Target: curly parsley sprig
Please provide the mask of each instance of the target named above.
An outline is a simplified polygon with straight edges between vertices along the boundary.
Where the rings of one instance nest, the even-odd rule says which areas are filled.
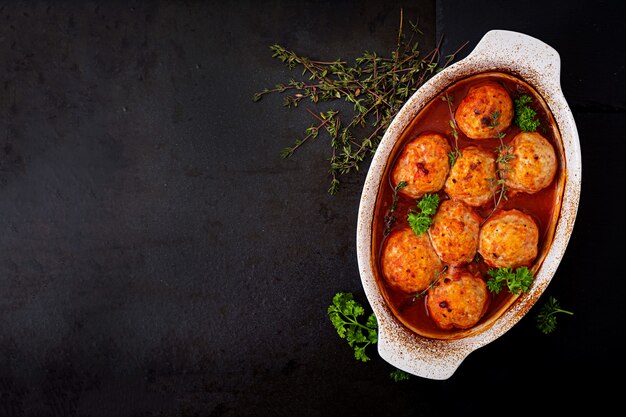
[[[346,339],[350,347],[354,348],[354,356],[358,361],[366,362],[370,360],[364,350],[371,344],[376,344],[378,339],[377,332],[377,323],[376,318],[373,313],[369,315],[364,323],[359,322],[359,318],[365,314],[365,309],[354,299],[351,293],[338,292],[333,298],[333,302],[328,308],[328,313],[330,320],[340,337]]]
[[[514,269],[509,267],[492,268],[487,271],[487,274],[491,277],[487,281],[487,286],[490,291],[498,294],[506,284],[510,293],[515,294],[519,294],[519,291],[528,292],[534,279],[532,273],[525,266]]]
[[[410,374],[404,371],[397,368],[392,371],[391,371],[389,375],[391,379],[395,382],[405,381],[406,380],[410,379]]]
[[[532,102],[532,98],[527,95],[522,95],[514,100],[515,106],[515,124],[523,131],[528,132],[532,132],[536,131],[540,124],[540,122],[536,117],[537,112],[528,105],[528,104]]]
[[[417,204],[420,211],[412,210],[407,214],[407,220],[411,228],[418,236],[426,232],[432,223],[432,217],[436,212],[440,201],[439,194],[425,194]]]
[[[557,323],[557,319],[556,314],[560,313],[564,313],[569,315],[573,315],[574,313],[570,311],[562,309],[558,301],[554,296],[550,296],[546,302],[542,307],[536,317],[536,324],[537,328],[545,334],[551,333],[555,330]]]
[[[373,313],[368,316],[364,324],[358,319],[365,314],[364,308],[353,298],[353,294],[348,292],[339,292],[334,295],[332,304],[328,308],[328,313],[330,320],[340,337],[346,339],[348,343],[354,350],[354,355],[356,359],[362,362],[367,362],[371,359],[366,355],[365,350],[369,345],[377,343],[378,339],[377,333],[378,327],[377,321]],[[389,373],[389,377],[395,382],[405,381],[411,378],[409,373],[394,367],[394,369]]]

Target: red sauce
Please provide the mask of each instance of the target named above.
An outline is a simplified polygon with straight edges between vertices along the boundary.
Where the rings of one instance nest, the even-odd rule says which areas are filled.
[[[537,131],[550,141],[557,153],[558,165],[557,173],[550,186],[534,194],[506,192],[508,198],[499,204],[498,209],[518,209],[532,216],[536,222],[539,230],[538,255],[530,269],[534,274],[538,270],[552,241],[560,206],[564,179],[563,166],[563,151],[559,133],[553,118],[543,98],[527,83],[508,74],[494,72],[475,75],[457,82],[447,88],[424,107],[402,134],[391,153],[378,194],[373,223],[373,257],[375,276],[380,289],[396,317],[406,326],[421,335],[436,338],[454,338],[467,333],[467,330],[441,330],[428,315],[425,296],[418,297],[397,290],[387,284],[381,272],[380,257],[386,235],[386,224],[385,219],[393,202],[393,185],[390,178],[390,172],[404,145],[425,131],[434,131],[446,135],[452,148],[457,147],[461,150],[468,145],[478,146],[497,154],[497,149],[502,143],[508,144],[520,130],[513,121],[502,139],[469,139],[458,129],[458,144],[451,134],[450,121],[453,117],[447,102],[440,98],[445,94],[452,98],[453,112],[471,87],[486,81],[495,81],[503,85],[513,100],[526,93],[533,98],[531,106],[536,112],[541,125]],[[491,294],[488,310],[475,327],[491,322],[515,301],[516,296],[511,294],[505,288],[496,295]],[[398,193],[397,205],[393,213],[396,220],[390,230],[408,225],[406,220],[408,211],[416,208],[416,200]],[[480,271],[486,281],[489,277],[487,273],[488,268],[478,253],[475,260],[466,267],[472,271]],[[491,201],[483,206],[473,208],[484,220],[492,213],[495,203]],[[439,193],[441,200],[449,198],[441,189]]]

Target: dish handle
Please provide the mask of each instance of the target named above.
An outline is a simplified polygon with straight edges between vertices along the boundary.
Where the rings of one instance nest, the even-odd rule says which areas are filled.
[[[560,75],[561,61],[558,52],[549,45],[542,41],[526,34],[507,30],[491,30],[485,34],[472,51],[464,60],[474,61],[478,64],[488,62],[496,69],[504,69],[514,72],[518,72],[525,78],[532,80],[542,77],[548,77],[560,88]]]
[[[378,323],[378,353],[381,358],[395,367],[408,373],[424,378],[436,380],[445,380],[451,377],[464,360],[479,345],[473,345],[464,341],[457,341],[429,340],[428,344],[420,343],[418,339],[422,337],[410,332],[392,317],[385,314],[377,315]]]

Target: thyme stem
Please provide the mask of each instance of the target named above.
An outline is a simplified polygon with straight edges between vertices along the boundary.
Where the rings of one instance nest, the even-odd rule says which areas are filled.
[[[352,105],[352,117],[349,112],[334,110],[316,112],[306,109],[317,122],[306,129],[303,137],[295,140],[293,146],[281,150],[282,157],[289,157],[305,143],[325,130],[330,140],[331,150],[329,159],[331,183],[328,192],[334,195],[339,189],[340,177],[357,171],[368,155],[373,155],[388,126],[407,99],[433,75],[450,64],[464,45],[446,58],[443,65],[438,64],[442,61],[440,51],[443,35],[433,50],[422,57],[418,49],[419,44],[415,37],[422,33],[416,23],[410,22],[411,31],[408,41],[404,31],[404,16],[402,8],[395,47],[388,58],[379,56],[374,52],[363,52],[351,66],[345,60],[314,60],[301,56],[277,44],[271,46],[272,56],[280,60],[290,69],[301,67],[303,80],[290,79],[288,83],[282,83],[255,93],[252,100],[259,101],[267,94],[282,94],[284,107],[296,108],[304,99],[316,106],[324,102],[339,100]]]

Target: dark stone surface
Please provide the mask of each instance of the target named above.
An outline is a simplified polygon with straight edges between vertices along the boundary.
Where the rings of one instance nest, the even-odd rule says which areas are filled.
[[[623,333],[619,318],[624,284],[618,272],[623,224],[617,190],[623,189],[624,57],[619,46],[624,37],[623,8],[602,1],[559,9],[556,2],[527,2],[518,10],[495,7],[489,2],[273,1],[146,2],[7,2],[0,4],[0,228],[0,417],[21,416],[436,416],[498,414],[511,406],[524,413],[536,412],[535,395],[549,400],[544,410],[566,412],[587,405],[600,413],[617,400],[606,380],[624,360],[615,336]],[[278,156],[312,121],[304,109],[286,110],[277,95],[253,104],[252,95],[293,75],[272,56],[268,46],[277,43],[311,58],[352,60],[366,49],[386,55],[395,45],[401,6],[407,19],[418,19],[424,32],[423,52],[430,51],[444,32],[446,52],[468,40],[467,53],[489,27],[523,30],[553,45],[563,57],[563,88],[576,114],[583,152],[583,193],[577,226],[564,260],[548,291],[576,313],[573,318],[562,318],[555,335],[542,336],[526,318],[500,339],[469,356],[449,381],[415,379],[396,384],[387,377],[391,367],[371,351],[372,362],[359,364],[328,322],[326,309],[336,291],[350,291],[364,304],[355,251],[356,216],[364,172],[345,177],[338,195],[327,195],[329,144],[320,138],[286,161]],[[604,393],[594,398],[587,392],[592,385]]]

